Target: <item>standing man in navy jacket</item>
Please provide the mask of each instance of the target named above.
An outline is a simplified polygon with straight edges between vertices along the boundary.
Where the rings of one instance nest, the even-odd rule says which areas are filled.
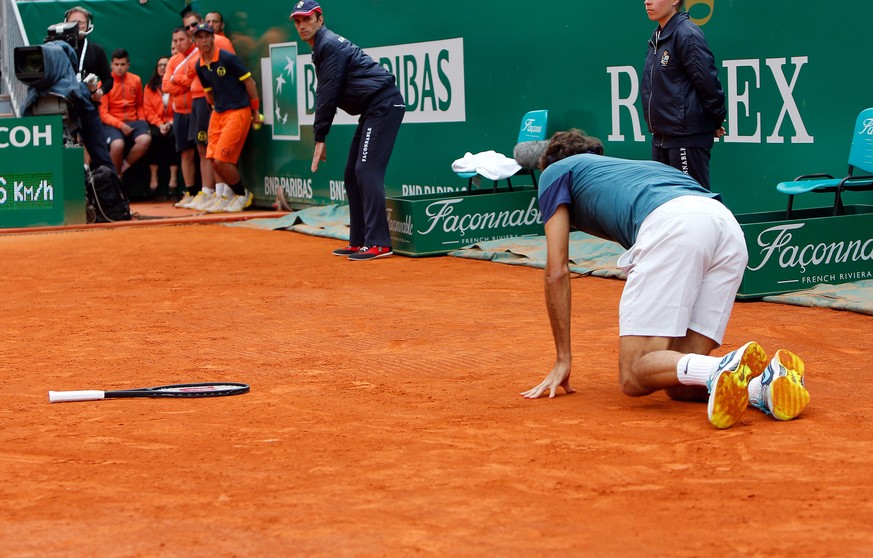
[[[714,58],[700,29],[691,22],[687,13],[681,11],[685,0],[644,0],[648,18],[659,23],[649,42],[641,88],[644,116],[652,135],[652,159],[670,165],[689,175],[704,187],[710,190],[710,154],[715,137],[722,137],[726,131],[722,126],[726,113],[724,92],[719,80]]]
[[[405,111],[406,105],[392,75],[354,44],[325,27],[321,6],[315,0],[299,0],[290,16],[301,39],[310,45],[317,79],[314,133],[315,147],[311,167],[315,173],[320,162],[326,160],[326,139],[338,107],[351,115],[360,115],[347,160],[344,177],[350,216],[349,246],[332,251],[337,256],[347,256],[351,260],[366,260],[392,255],[392,250],[385,203],[384,176]]]

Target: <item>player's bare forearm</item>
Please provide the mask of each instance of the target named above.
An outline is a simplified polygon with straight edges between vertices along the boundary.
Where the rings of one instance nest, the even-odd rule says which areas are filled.
[[[556,350],[556,361],[568,363],[571,361],[570,319],[571,313],[571,304],[569,270],[565,263],[561,268],[554,270],[547,269],[545,275],[545,300]]]
[[[571,300],[569,266],[569,241],[570,221],[567,206],[560,206],[550,218],[546,224],[547,258],[545,269],[545,299],[556,348],[557,360],[569,363],[571,359],[570,350],[570,324]]]
[[[555,396],[557,388],[560,387],[567,393],[575,392],[570,385],[570,377],[572,360],[570,331],[571,315],[571,293],[568,261],[569,253],[569,213],[566,206],[561,206],[546,223],[547,259],[544,277],[544,288],[545,300],[556,350],[556,359],[553,368],[545,379],[535,387],[522,393],[524,397],[534,399],[548,391],[550,399]]]

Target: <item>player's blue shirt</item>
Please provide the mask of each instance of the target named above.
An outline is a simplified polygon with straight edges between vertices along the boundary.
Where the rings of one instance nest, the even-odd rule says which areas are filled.
[[[642,222],[655,209],[669,200],[688,195],[708,197],[721,201],[720,195],[704,189],[693,178],[669,166],[654,161],[633,161],[592,154],[582,154],[568,157],[550,165],[544,170],[538,184],[539,207],[545,223],[560,205],[568,204],[571,224],[583,232],[618,243],[628,250],[634,243]]]

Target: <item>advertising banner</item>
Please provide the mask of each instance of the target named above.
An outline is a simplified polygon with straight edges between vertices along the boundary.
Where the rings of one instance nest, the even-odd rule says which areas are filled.
[[[784,220],[785,212],[738,215],[749,253],[749,261],[739,292],[739,297],[754,297],[808,289],[820,283],[836,284],[873,279],[873,206],[847,206],[845,215],[832,216],[829,211],[808,210],[799,212],[796,219]]]
[[[462,10],[447,10],[443,4],[390,1],[333,0],[323,3],[325,26],[362,48],[394,75],[408,107],[384,182],[389,197],[411,192],[445,192],[463,188],[465,182],[451,171],[451,163],[468,152],[494,151],[511,156],[520,117],[530,110],[549,110],[548,134],[575,126],[604,141],[606,154],[633,159],[651,158],[651,135],[643,118],[640,86],[648,42],[658,24],[648,19],[643,2],[597,2],[590,0],[557,0],[537,12],[528,2],[485,0],[465,4]],[[809,38],[810,13],[789,0],[751,3],[722,0],[685,0],[690,19],[701,28],[712,51],[726,99],[726,134],[712,148],[711,183],[735,214],[771,211],[785,207],[785,196],[774,190],[777,183],[810,173],[844,174],[855,115],[870,105],[873,75],[859,70],[867,65],[867,22],[873,20],[873,1],[849,0],[837,10],[816,10],[814,41]],[[236,51],[256,79],[267,122],[261,131],[250,134],[241,161],[244,184],[255,193],[258,206],[269,207],[281,187],[287,198],[301,204],[344,204],[343,171],[357,117],[339,112],[327,140],[327,160],[314,174],[310,170],[313,149],[312,124],[317,83],[309,45],[300,40],[290,18],[289,2],[190,1],[190,7],[203,13],[220,11]],[[81,3],[93,11],[95,28],[88,38],[102,45],[107,54],[120,47],[131,52],[133,70],[147,81],[157,55],[168,52],[172,28],[180,24],[181,2],[169,0],[130,1],[64,0],[57,2],[19,2],[31,42],[42,42],[46,25],[56,22],[67,8]],[[847,193],[846,204],[873,204],[873,192]],[[815,207],[821,200],[813,196],[799,196],[797,208]],[[150,23],[146,26],[129,26],[134,17]]]
[[[60,115],[14,119],[0,119],[0,228],[77,224],[85,222],[84,151],[80,148],[65,148],[63,141],[63,124]]]

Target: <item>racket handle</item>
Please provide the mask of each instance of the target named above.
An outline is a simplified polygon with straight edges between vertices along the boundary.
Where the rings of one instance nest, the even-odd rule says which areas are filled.
[[[104,391],[94,390],[81,390],[77,391],[49,391],[49,403],[63,402],[84,401],[99,400],[104,399]]]

